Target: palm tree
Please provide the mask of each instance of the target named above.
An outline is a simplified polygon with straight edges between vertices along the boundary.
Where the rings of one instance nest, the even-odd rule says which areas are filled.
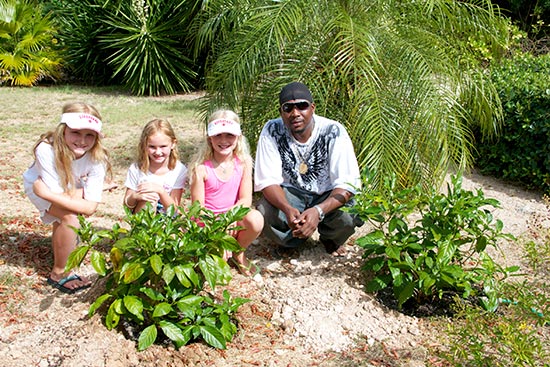
[[[501,55],[507,42],[507,23],[492,7],[490,1],[404,0],[334,0],[330,1],[282,0],[277,1],[257,0],[203,0],[203,10],[196,19],[197,49],[209,51],[206,80],[208,95],[203,108],[204,113],[221,105],[233,108],[241,114],[245,132],[251,142],[255,142],[265,121],[278,115],[277,95],[282,85],[298,79],[309,86],[316,101],[317,113],[341,121],[347,128],[353,141],[360,165],[375,173],[372,185],[379,188],[383,178],[395,172],[401,185],[406,186],[421,182],[428,186],[440,183],[450,168],[467,169],[472,163],[473,126],[477,126],[487,135],[495,134],[500,126],[501,110],[497,94],[491,84],[483,78],[481,67],[473,67],[476,56],[470,45],[474,42],[488,47],[487,53],[494,57]]]
[[[42,8],[31,0],[0,0],[0,85],[7,84],[21,86],[31,86],[45,78],[54,78],[58,76],[58,67],[60,60],[58,53],[54,49],[55,41],[53,23],[48,15],[42,15]]]

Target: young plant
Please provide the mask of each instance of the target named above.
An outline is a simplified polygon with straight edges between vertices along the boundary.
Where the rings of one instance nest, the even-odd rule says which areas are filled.
[[[495,222],[489,208],[499,206],[498,200],[485,198],[481,189],[475,193],[463,190],[461,177],[453,176],[445,194],[439,193],[434,189],[427,195],[418,187],[396,191],[396,177],[386,178],[384,182],[384,194],[370,192],[368,182],[370,175],[367,171],[363,188],[356,196],[356,205],[350,210],[375,226],[373,230],[357,240],[357,244],[364,249],[364,270],[372,272],[373,276],[366,286],[372,293],[391,286],[399,308],[412,297],[419,304],[427,303],[447,292],[460,293],[463,298],[479,295],[484,295],[481,301],[486,309],[495,310],[498,305],[498,280],[517,270],[516,266],[504,269],[497,265],[485,251],[488,246],[497,247],[498,239],[513,239],[511,235],[502,232],[503,224],[499,219]],[[416,219],[409,219],[412,213]]]
[[[533,283],[509,283],[503,285],[510,299],[501,301],[498,313],[490,313],[477,307],[465,306],[457,310],[456,317],[452,322],[448,322],[446,332],[449,337],[446,348],[437,352],[439,356],[453,366],[494,366],[498,367],[513,366],[548,366],[550,355],[549,337],[546,330],[549,323],[550,301],[548,293],[543,291],[549,287],[545,283],[543,289],[533,289]]]
[[[547,366],[550,355],[550,335],[547,330],[550,323],[550,286],[548,282],[550,251],[550,232],[548,228],[548,214],[535,214],[528,220],[530,240],[521,239],[519,244],[524,244],[526,264],[530,269],[526,272],[532,275],[519,282],[502,282],[502,292],[507,297],[499,299],[498,313],[489,313],[479,308],[465,305],[457,310],[456,317],[447,326],[448,341],[445,348],[436,353],[450,365],[487,366]],[[550,203],[548,197],[544,197],[547,207]]]
[[[156,214],[150,207],[135,214],[127,213],[126,220],[130,227],[129,231],[116,224],[109,230],[95,230],[84,218],[80,218],[81,228],[77,230],[83,244],[70,255],[66,269],[77,267],[90,251],[91,263],[99,275],[107,278],[105,293],[97,298],[88,311],[91,317],[103,304],[107,306],[105,324],[108,329],[116,328],[122,320],[138,325],[139,330],[138,349],[143,351],[157,340],[159,329],[178,348],[200,338],[216,348],[224,349],[237,331],[234,315],[238,308],[249,300],[241,298],[231,298],[227,291],[223,291],[223,301],[217,303],[211,294],[218,285],[227,285],[231,278],[230,268],[222,257],[224,250],[237,252],[242,250],[235,238],[226,233],[230,230],[239,228],[233,224],[244,217],[250,209],[238,207],[219,215],[201,207],[198,202],[185,209],[169,208],[166,214]],[[111,247],[108,256],[97,248],[106,240]]]

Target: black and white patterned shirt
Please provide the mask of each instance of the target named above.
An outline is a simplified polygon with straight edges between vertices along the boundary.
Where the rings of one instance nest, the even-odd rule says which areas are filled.
[[[360,174],[352,143],[346,130],[339,122],[316,115],[314,115],[314,127],[311,136],[306,143],[300,143],[294,138],[285,126],[281,118],[268,121],[261,132],[257,147],[255,163],[254,182],[255,191],[260,191],[271,185],[280,185],[300,188],[306,191],[321,194],[336,188],[342,188],[354,193],[356,188],[360,187]]]

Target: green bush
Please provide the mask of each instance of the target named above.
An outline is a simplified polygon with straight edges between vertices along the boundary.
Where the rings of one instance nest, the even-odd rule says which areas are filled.
[[[520,183],[531,189],[538,189],[550,193],[550,54],[536,57],[526,54],[522,54],[507,60],[498,65],[491,68],[490,78],[499,92],[504,111],[504,125],[498,141],[478,141],[476,145],[477,152],[476,165],[482,173],[491,175]]]
[[[0,85],[7,84],[14,86],[32,86],[44,79],[56,79],[59,74],[58,66],[60,62],[60,58],[56,43],[55,32],[50,14],[43,15],[41,6],[34,0],[0,0]]]
[[[187,26],[195,10],[192,1],[164,0],[47,0],[47,6],[56,16],[60,31],[59,35],[66,52],[66,60],[70,71],[77,78],[90,83],[113,84],[121,84],[136,95],[151,95],[172,94],[189,91],[197,79],[195,70],[196,66],[191,58],[192,50],[188,41]]]
[[[159,329],[178,348],[200,338],[213,347],[224,349],[237,331],[234,315],[240,306],[249,300],[241,298],[231,298],[227,290],[223,292],[223,300],[215,300],[213,293],[218,285],[227,285],[231,278],[230,268],[222,257],[224,250],[237,252],[242,250],[235,238],[226,232],[235,228],[234,223],[244,217],[250,209],[238,207],[218,216],[196,203],[177,214],[172,206],[165,215],[155,213],[150,207],[135,214],[127,213],[128,231],[116,223],[111,230],[94,230],[89,222],[80,217],[81,227],[77,232],[83,244],[70,254],[66,270],[78,267],[89,252],[92,264],[99,275],[107,278],[106,293],[98,297],[89,310],[90,317],[107,301],[108,307],[104,323],[108,329],[116,328],[123,319],[139,329],[138,350],[144,350],[156,341]],[[96,248],[106,240],[111,246],[108,257]]]
[[[356,243],[365,250],[363,255],[366,260],[362,269],[373,274],[367,285],[367,291],[375,292],[391,286],[399,308],[411,298],[418,304],[430,303],[437,297],[441,298],[445,293],[459,293],[462,297],[483,296],[480,301],[487,310],[495,310],[498,303],[498,281],[517,269],[513,267],[506,269],[499,267],[485,251],[488,246],[497,247],[498,239],[514,237],[502,232],[503,223],[499,220],[494,221],[490,209],[499,205],[498,200],[485,198],[480,189],[477,193],[463,190],[461,177],[453,177],[445,195],[437,192],[423,193],[419,187],[396,191],[396,177],[384,179],[384,196],[369,190],[369,172],[363,188],[356,196],[356,205],[350,210],[375,227],[372,231],[357,239]],[[419,216],[415,221],[409,219],[409,215]]]
[[[58,30],[57,34],[63,51],[63,65],[66,77],[70,82],[75,80],[95,85],[104,85],[120,83],[120,79],[113,78],[113,69],[105,60],[111,55],[99,45],[99,36],[109,31],[102,20],[109,11],[108,2],[102,1],[100,5],[97,0],[46,0],[44,6],[46,10],[51,11]]]

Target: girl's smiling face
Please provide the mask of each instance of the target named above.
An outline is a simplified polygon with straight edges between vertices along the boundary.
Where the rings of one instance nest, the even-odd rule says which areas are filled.
[[[223,133],[209,137],[214,151],[219,153],[222,155],[227,155],[231,154],[236,147],[238,136],[232,134],[226,133]]]
[[[148,138],[147,145],[147,153],[151,164],[158,165],[167,164],[172,150],[174,148],[175,144],[170,137],[162,133],[157,133],[152,135]]]
[[[67,126],[64,132],[64,138],[66,143],[69,148],[74,154],[76,159],[81,158],[87,152],[93,148],[97,139],[97,134],[95,131],[88,129],[79,129],[79,130],[70,128]]]

